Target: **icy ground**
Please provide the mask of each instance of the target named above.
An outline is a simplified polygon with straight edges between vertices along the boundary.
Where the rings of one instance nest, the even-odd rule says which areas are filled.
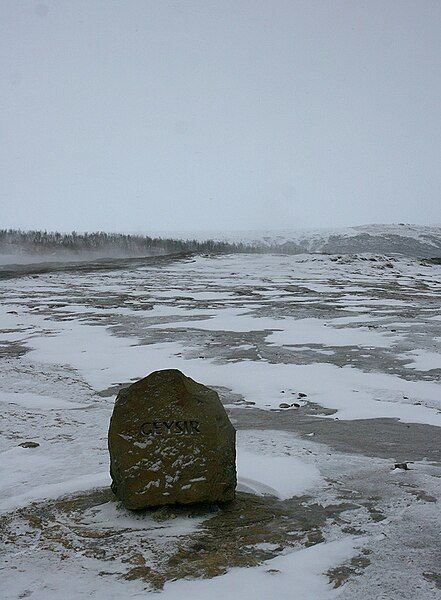
[[[441,267],[412,259],[366,255],[353,257],[240,255],[163,260],[143,266],[105,270],[51,273],[0,280],[1,428],[0,449],[1,597],[7,599],[133,598],[252,599],[439,599],[441,584],[440,510],[441,472],[440,425]],[[134,515],[123,509],[108,490],[107,428],[117,390],[156,369],[173,367],[218,390],[238,431],[239,499],[229,508],[162,509]],[[392,468],[406,461],[410,470]]]

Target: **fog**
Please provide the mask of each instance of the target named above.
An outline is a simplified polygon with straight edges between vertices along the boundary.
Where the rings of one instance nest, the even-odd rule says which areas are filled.
[[[2,87],[0,222],[1,227],[70,230],[144,231],[277,229],[282,228],[335,227],[376,222],[439,223],[440,156],[441,136],[439,101],[441,89],[441,3],[429,1],[245,1],[87,0],[34,2],[30,0],[2,0],[0,28]]]

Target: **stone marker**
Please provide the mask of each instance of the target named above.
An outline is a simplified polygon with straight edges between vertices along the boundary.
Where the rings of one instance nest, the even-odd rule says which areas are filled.
[[[226,502],[234,499],[236,483],[235,452],[235,431],[219,398],[215,391],[187,377],[179,370],[163,370],[154,372],[119,392],[111,418],[108,438],[112,489],[128,509],[136,509],[167,504],[185,504],[201,502]]]

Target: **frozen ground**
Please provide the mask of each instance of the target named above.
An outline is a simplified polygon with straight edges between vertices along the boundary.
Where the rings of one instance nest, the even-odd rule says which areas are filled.
[[[125,262],[29,275],[8,278],[0,282],[1,415],[0,509],[3,541],[0,580],[4,599],[143,598],[158,591],[158,598],[208,598],[324,600],[328,598],[359,599],[436,599],[441,593],[440,495],[441,484],[440,411],[441,267],[412,259],[369,255],[346,257],[310,255],[288,256],[242,255]],[[107,428],[117,390],[157,368],[179,368],[186,374],[218,390],[238,431],[238,502],[225,508],[163,509],[136,514],[125,511],[108,490]],[[393,469],[396,462],[408,462],[409,470]],[[25,442],[37,442],[37,447],[22,447]]]

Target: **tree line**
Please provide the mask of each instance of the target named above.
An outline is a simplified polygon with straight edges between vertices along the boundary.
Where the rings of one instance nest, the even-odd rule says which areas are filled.
[[[231,253],[254,252],[259,251],[257,247],[240,243],[231,243],[212,240],[199,241],[195,239],[191,240],[185,240],[105,232],[81,233],[74,232],[68,233],[34,230],[1,229],[0,234],[0,252],[5,253],[38,254],[48,254],[67,253],[78,254],[87,253],[103,255],[107,253],[113,255],[132,256],[189,252],[212,253]]]

